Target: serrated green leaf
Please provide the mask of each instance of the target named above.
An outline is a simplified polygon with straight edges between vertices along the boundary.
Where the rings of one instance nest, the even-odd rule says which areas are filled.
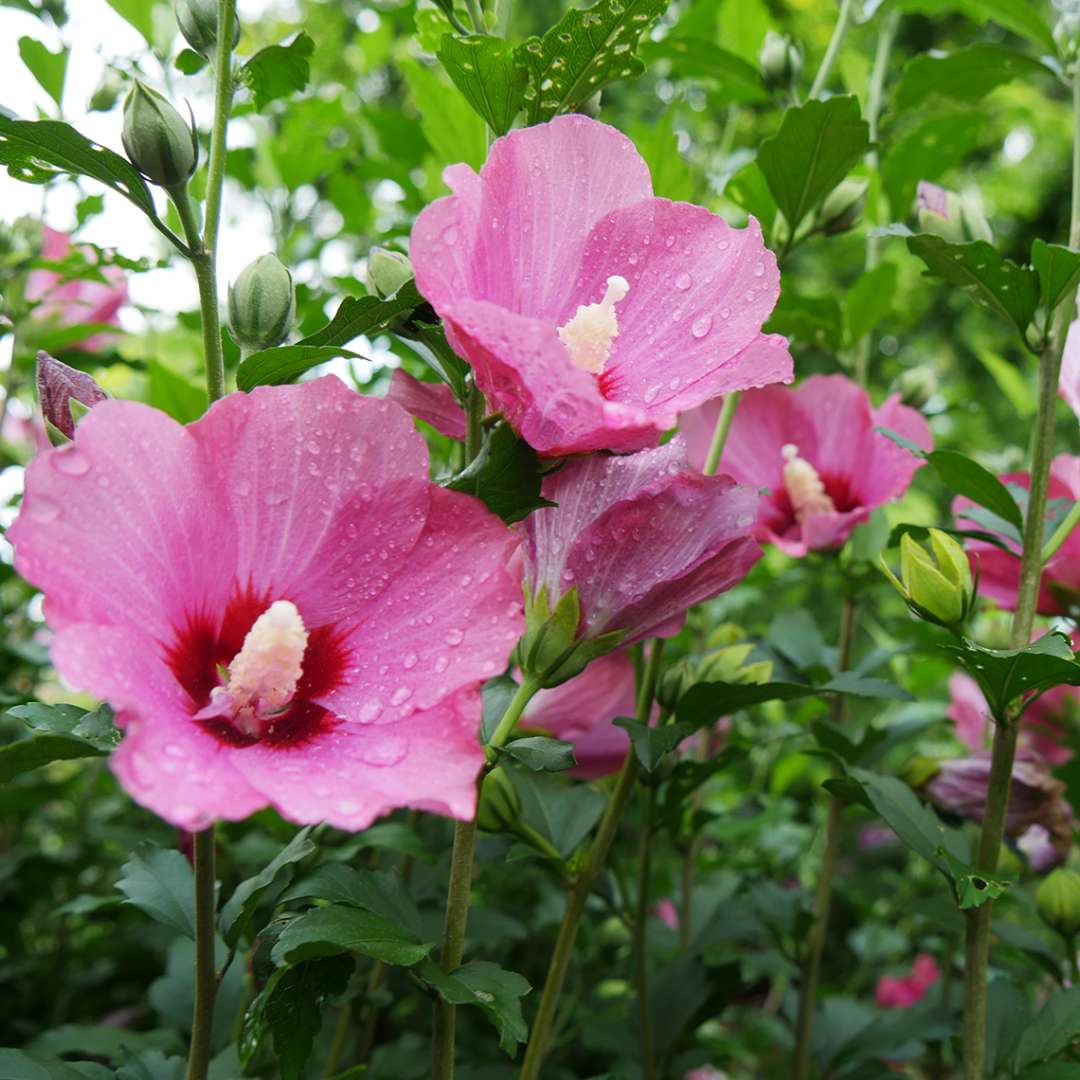
[[[40,41],[32,37],[24,36],[19,39],[18,46],[21,59],[39,84],[60,108],[61,105],[68,57],[67,51],[63,48],[57,53],[53,53]]]
[[[238,77],[253,94],[256,109],[261,112],[269,103],[305,89],[310,79],[310,58],[314,51],[314,42],[306,33],[302,32],[286,45],[272,45],[258,51],[239,71]]]
[[[956,112],[929,116],[890,146],[881,167],[883,184],[896,217],[906,217],[913,203],[920,180],[934,181],[961,162],[979,145],[983,123],[982,113],[977,112]]]
[[[529,1032],[521,1011],[521,999],[530,992],[532,986],[521,976],[486,961],[473,961],[447,974],[432,962],[425,963],[418,974],[446,1001],[455,1005],[474,1005],[483,1009],[499,1032],[501,1049],[512,1056],[517,1045],[526,1041]]]
[[[496,135],[506,134],[522,106],[527,74],[511,43],[492,35],[470,35],[463,38],[447,33],[442,39],[437,55],[448,75],[470,104]]]
[[[10,708],[7,714],[23,721],[35,734],[28,738],[19,739],[0,747],[0,782],[5,782],[20,774],[56,761],[105,756],[118,746],[121,737],[113,722],[113,714],[107,705],[91,712],[74,705],[51,706],[36,702]]]
[[[611,722],[627,731],[636,756],[642,768],[647,772],[652,772],[666,755],[675,750],[682,741],[693,733],[695,729],[691,725],[684,723],[676,723],[655,727],[632,718],[618,717]]]
[[[571,9],[541,38],[534,38],[517,47],[517,56],[528,72],[528,81],[523,93],[529,125],[544,121],[562,113],[572,111],[598,91],[617,79],[635,77],[645,70],[644,62],[635,54],[641,36],[668,6],[669,0],[600,0],[585,10]]]
[[[498,752],[512,758],[533,771],[558,772],[574,767],[577,763],[572,743],[547,736],[530,736],[514,740],[498,748]]]
[[[505,770],[521,803],[523,820],[553,846],[564,857],[569,856],[586,837],[603,812],[606,801],[601,793],[582,785],[568,785],[564,779],[505,765]]]
[[[285,901],[306,898],[315,898],[334,904],[342,904],[359,908],[401,923],[418,938],[422,936],[420,917],[414,901],[405,888],[400,877],[397,873],[359,870],[337,862],[322,864],[302,880],[290,887],[281,899]]]
[[[1066,246],[1047,243],[1037,238],[1032,244],[1031,263],[1039,277],[1040,287],[1040,303],[1051,311],[1067,296],[1074,292],[1080,276],[1080,253]]]
[[[139,908],[155,920],[173,928],[194,939],[194,883],[191,865],[179,851],[162,849],[146,841],[137,847],[132,857],[122,868],[122,875],[115,885],[126,896],[129,903]]]
[[[238,390],[248,391],[259,385],[277,385],[291,382],[309,370],[321,364],[340,357],[358,358],[359,354],[338,346],[314,346],[297,343],[258,351],[244,359],[238,369],[236,377]]]
[[[1080,1032],[1080,986],[1073,986],[1067,989],[1056,990],[1047,1000],[1039,1012],[1026,1028],[1017,1046],[1014,1067],[1019,1070],[1052,1057],[1066,1047]]]
[[[757,161],[775,201],[793,233],[804,220],[861,159],[869,147],[869,127],[862,118],[857,99],[853,96],[841,96],[822,101],[815,100],[786,110],[778,133],[762,143],[758,152]]]
[[[1007,881],[994,880],[983,874],[962,860],[955,857],[943,847],[939,847],[936,853],[938,858],[945,861],[952,881],[955,900],[959,909],[970,910],[1001,897],[1012,883]]]
[[[278,939],[272,953],[275,964],[293,964],[316,957],[353,952],[393,965],[410,966],[425,958],[433,948],[432,944],[423,942],[402,924],[368,911],[338,904],[310,910],[290,922]]]

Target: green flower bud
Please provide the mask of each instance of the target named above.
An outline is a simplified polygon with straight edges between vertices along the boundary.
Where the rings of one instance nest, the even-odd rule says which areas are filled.
[[[107,69],[90,98],[88,105],[90,111],[107,112],[113,108],[119,98],[123,88],[123,84],[116,72],[111,69]]]
[[[230,329],[237,343],[248,352],[275,347],[285,340],[293,323],[295,304],[293,282],[288,270],[273,253],[261,256],[245,267],[229,290],[228,300]]]
[[[516,831],[522,812],[520,802],[512,783],[501,767],[496,767],[484,778],[481,788],[477,814],[477,825],[485,831],[495,833],[505,832],[512,833]]]
[[[992,244],[994,239],[992,231],[983,209],[981,197],[975,190],[968,190],[960,197],[961,217],[967,239],[972,240],[982,240]]]
[[[128,157],[132,163],[150,182],[168,188],[184,184],[192,176],[198,162],[199,150],[193,119],[189,122],[161,95],[136,80],[125,102],[122,141]]]
[[[1053,36],[1061,57],[1067,61],[1074,59],[1077,55],[1080,44],[1080,11],[1070,10],[1062,13],[1053,29]]]
[[[217,38],[218,14],[218,0],[176,0],[175,13],[182,34],[192,49],[206,58],[210,58],[215,49]],[[234,8],[232,19],[231,48],[235,48],[238,42],[240,32],[239,21]]]
[[[861,178],[850,178],[841,182],[826,198],[817,212],[816,217],[817,227],[827,235],[835,235],[847,231],[857,224],[862,215],[865,204],[869,182]]]
[[[947,627],[957,627],[967,619],[975,600],[975,588],[969,562],[960,544],[943,531],[928,529],[932,553],[926,551],[907,533],[900,538],[900,580],[896,578],[882,560],[882,566],[889,579],[905,599],[913,612],[923,619]]]
[[[656,690],[656,698],[662,709],[669,712],[674,711],[681,697],[694,684],[694,666],[689,658],[684,658],[671,664],[663,671]]]
[[[405,255],[377,246],[371,249],[367,262],[367,272],[368,282],[372,292],[383,299],[393,296],[402,286],[413,279],[414,273],[411,263]]]
[[[759,54],[759,67],[763,80],[770,89],[786,89],[795,82],[802,70],[802,56],[800,51],[790,38],[770,30],[767,33]]]
[[[903,371],[893,384],[894,391],[899,393],[903,404],[912,408],[921,409],[938,389],[938,382],[936,374],[931,366],[920,366]]]
[[[1051,927],[1065,938],[1072,939],[1080,930],[1080,874],[1065,868],[1058,868],[1053,871],[1040,883],[1035,893],[1036,906],[1041,918]]]
[[[960,242],[965,239],[959,195],[940,186],[921,180],[917,186],[916,214],[920,231],[937,235],[950,242]]]

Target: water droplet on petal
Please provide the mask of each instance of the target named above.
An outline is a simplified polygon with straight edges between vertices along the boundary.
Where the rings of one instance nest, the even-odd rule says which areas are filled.
[[[700,340],[706,337],[711,330],[713,321],[711,316],[705,315],[695,320],[691,327],[691,332],[693,337]]]
[[[689,273],[684,272],[679,275],[678,276],[675,281],[675,285],[679,290],[684,291],[688,290],[694,281]]]
[[[46,496],[37,495],[32,499],[26,509],[26,513],[32,520],[41,524],[47,524],[53,522],[59,517],[61,510],[59,504]]]
[[[377,767],[387,767],[399,763],[406,755],[408,751],[408,739],[391,735],[380,735],[377,740],[372,740],[370,744],[363,747],[361,751],[361,758],[366,764]]]
[[[442,231],[440,238],[445,245],[452,246],[458,241],[459,231],[456,225],[450,225]]]
[[[81,476],[89,472],[91,465],[89,459],[72,446],[54,451],[51,457],[52,464],[57,471],[67,476]]]

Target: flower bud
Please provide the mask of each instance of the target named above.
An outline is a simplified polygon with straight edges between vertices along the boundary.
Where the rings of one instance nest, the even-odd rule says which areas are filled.
[[[371,249],[367,263],[367,277],[372,292],[382,299],[392,296],[405,284],[414,278],[413,267],[407,257],[400,253],[376,246]]]
[[[1062,12],[1053,28],[1053,36],[1062,59],[1068,61],[1076,58],[1080,44],[1080,12],[1074,9]]]
[[[1072,939],[1080,930],[1080,874],[1065,868],[1054,869],[1040,884],[1035,893],[1036,907],[1042,919],[1052,928],[1067,939]]]
[[[50,440],[57,445],[72,439],[78,417],[73,414],[82,407],[87,410],[108,397],[91,376],[56,359],[43,351],[37,354],[36,378],[40,405]]]
[[[287,337],[294,318],[295,300],[292,278],[287,268],[272,253],[261,256],[245,267],[229,290],[228,300],[230,329],[237,343],[248,352],[277,346]]]
[[[192,50],[208,59],[214,51],[217,39],[218,13],[218,0],[176,0],[175,13],[182,34]],[[240,31],[239,22],[234,9],[232,21],[232,38],[231,47],[235,48],[238,41]]]
[[[982,240],[988,243],[993,243],[993,233],[984,212],[981,198],[976,190],[968,190],[960,197],[961,217],[967,239],[972,240]]]
[[[791,86],[802,71],[802,57],[801,52],[788,36],[769,30],[766,35],[759,54],[759,66],[762,77],[769,89],[785,89]]]
[[[916,213],[920,231],[937,235],[950,242],[959,242],[965,239],[962,222],[959,196],[941,186],[925,181],[919,181],[917,188]]]
[[[89,111],[108,112],[113,108],[120,96],[123,86],[120,78],[114,70],[107,69],[90,97],[88,105]]]
[[[194,172],[198,161],[199,149],[193,120],[189,123],[164,97],[136,80],[125,102],[122,141],[126,152],[133,165],[152,183],[168,188],[184,184]]]
[[[922,365],[902,372],[893,384],[893,390],[901,395],[902,404],[917,409],[922,409],[938,389],[938,380],[933,368],[927,365]]]
[[[479,827],[485,831],[494,833],[515,831],[521,817],[521,805],[513,785],[501,767],[496,767],[484,778],[481,788],[476,820]]]
[[[947,534],[935,529],[928,529],[933,555],[921,547],[908,532],[900,540],[900,581],[896,578],[882,561],[885,574],[907,602],[912,611],[921,618],[945,627],[956,627],[965,621],[974,603],[975,589],[969,562],[960,544]]]
[[[857,224],[862,215],[866,200],[869,182],[862,178],[849,178],[841,182],[826,198],[817,212],[816,217],[817,227],[827,235],[836,235],[849,230]]]

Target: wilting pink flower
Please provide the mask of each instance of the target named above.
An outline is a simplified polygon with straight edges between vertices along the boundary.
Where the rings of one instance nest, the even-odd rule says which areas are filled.
[[[31,272],[27,279],[26,299],[39,302],[34,311],[34,319],[53,322],[65,327],[80,324],[118,324],[117,312],[129,300],[125,274],[118,266],[106,266],[101,269],[105,282],[81,279],[63,280],[61,274],[52,270],[38,269]],[[62,260],[70,253],[72,245],[68,235],[44,226],[42,256],[46,260]],[[69,348],[85,351],[92,351],[108,343],[113,335],[93,334],[80,341],[67,343]]]
[[[803,556],[810,550],[841,547],[855,526],[866,521],[874,508],[904,494],[921,460],[874,429],[885,426],[927,450],[933,441],[926,421],[917,411],[901,404],[898,395],[889,398],[880,408],[874,410],[865,391],[844,376],[812,376],[795,388],[770,387],[745,394],[737,407],[719,468],[744,484],[770,491],[760,504],[757,536],[793,556]],[[706,458],[721,403],[711,402],[682,419],[692,462],[700,467]]]
[[[1065,785],[1052,775],[1045,761],[1032,751],[1020,751],[1013,766],[1005,824],[1005,834],[1015,839],[1021,837],[1037,824],[1047,831],[1060,863],[1067,853],[1076,821],[1071,807],[1064,797]],[[924,795],[938,808],[966,819],[980,822],[983,818],[990,768],[990,754],[981,754],[939,762],[939,770],[922,788]]]
[[[44,418],[69,439],[73,438],[75,424],[71,411],[72,399],[89,408],[107,399],[107,395],[91,376],[58,360],[43,351],[37,355],[36,379],[40,408]]]
[[[1021,720],[1020,745],[1033,751],[1052,765],[1059,765],[1073,758],[1073,750],[1063,744],[1066,734],[1063,724],[1069,709],[1080,711],[1080,687],[1061,686],[1043,694],[1026,710]],[[969,749],[978,752],[988,748],[992,732],[988,707],[981,689],[972,677],[958,670],[949,678],[950,704],[946,714],[954,723],[957,736]]]
[[[588,779],[608,775],[620,769],[629,745],[628,732],[612,722],[617,717],[633,717],[635,713],[635,675],[633,665],[625,653],[617,652],[596,659],[580,674],[554,688],[541,690],[526,708],[523,720],[525,726],[543,730],[560,739],[572,742],[578,765],[573,774]]]
[[[464,412],[455,399],[449,387],[441,383],[421,382],[400,368],[393,372],[386,396],[418,419],[424,421],[446,436],[461,441],[466,438],[466,421]]]
[[[679,436],[663,446],[622,457],[596,455],[576,459],[545,479],[541,495],[558,505],[533,512],[524,523],[525,576],[534,594],[545,588],[552,607],[570,588],[578,588],[581,617],[579,632],[584,639],[622,629],[627,644],[649,636],[669,636],[679,630],[688,607],[723,592],[743,578],[762,553],[751,535],[757,507],[757,494],[724,476],[704,476],[689,466],[683,441]]]
[[[420,214],[411,235],[410,255],[419,289],[444,320],[451,343],[470,362],[487,401],[539,452],[551,456],[602,449],[629,451],[654,445],[660,432],[674,425],[677,415],[720,394],[792,379],[792,364],[784,337],[760,333],[780,293],[775,257],[765,249],[757,221],[739,231],[701,207],[654,198],[647,166],[628,139],[611,127],[576,114],[515,131],[496,141],[479,175],[461,163],[443,173],[454,195],[435,201]]]
[[[878,1004],[885,1008],[905,1008],[913,1006],[924,998],[929,987],[939,980],[941,972],[933,956],[927,953],[920,953],[916,958],[909,974],[901,977],[883,976],[876,982],[875,995]]]
[[[1075,529],[1044,567],[1038,603],[1038,612],[1047,615],[1067,614],[1080,608],[1080,529]],[[980,574],[980,593],[995,600],[1003,608],[1011,610],[1015,607],[1019,579],[1020,557],[987,542],[978,540],[966,540],[965,544],[974,565],[978,566]],[[1048,489],[1048,501],[1066,500],[1070,503],[1080,498],[1080,457],[1063,454],[1054,458],[1051,464]],[[974,507],[970,500],[959,497],[953,502],[953,512],[961,527],[991,531],[986,524],[965,516]],[[1028,489],[1031,476],[1025,472],[1004,475],[999,478],[1005,484]]]
[[[505,568],[517,541],[478,501],[429,483],[426,447],[407,414],[391,402],[357,396],[332,376],[295,387],[269,387],[227,396],[187,429],[157,411],[133,402],[103,401],[78,426],[73,444],[41,455],[29,466],[22,510],[10,532],[20,573],[44,591],[46,615],[56,632],[52,658],[66,681],[113,703],[126,734],[112,764],[134,798],[181,828],[200,829],[216,818],[238,819],[270,804],[291,820],[362,829],[380,814],[405,805],[467,819],[475,810],[481,682],[502,669],[522,627],[519,583]]]
[[[1064,348],[1059,381],[1059,392],[1080,421],[1080,320],[1076,320],[1069,327]]]

